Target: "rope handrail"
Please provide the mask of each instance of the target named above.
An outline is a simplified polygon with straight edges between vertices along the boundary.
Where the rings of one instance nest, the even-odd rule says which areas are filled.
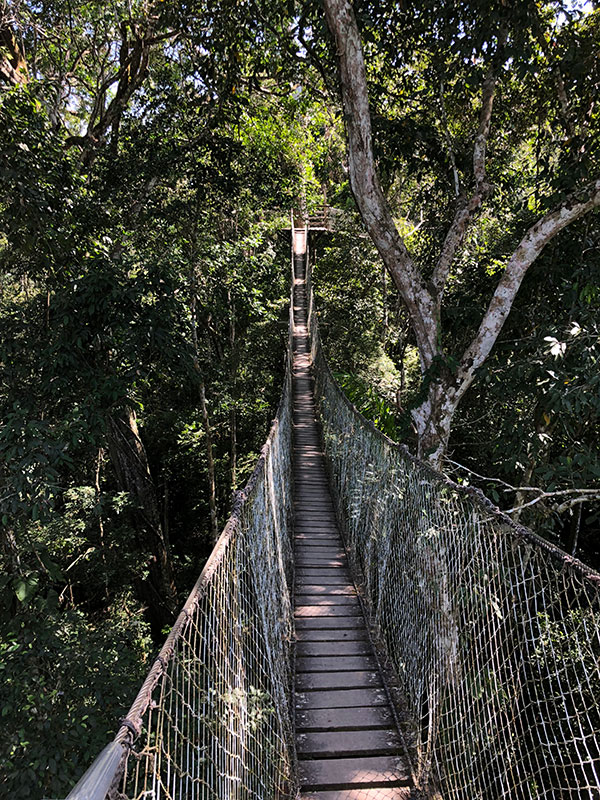
[[[231,513],[225,526],[127,714],[122,720],[114,740],[105,748],[69,794],[66,800],[102,800],[114,797],[142,798],[147,796],[208,798],[241,796],[258,799],[267,796],[291,799],[295,794],[293,723],[289,694],[291,672],[289,648],[292,636],[292,609],[289,590],[292,555],[290,526],[291,510],[291,369],[294,304],[290,301],[285,377],[279,407],[247,486],[235,493]],[[168,694],[178,694],[178,705],[171,720]],[[209,650],[218,642],[222,648],[220,663]],[[142,735],[147,739],[138,753],[133,747]],[[221,605],[216,614],[214,606],[214,595],[219,593]],[[183,683],[174,673],[182,669],[186,673]],[[231,609],[231,596],[236,596],[237,608]],[[214,639],[207,646],[207,635]]]
[[[403,699],[416,786],[436,791],[443,800],[565,798],[596,800],[600,797],[600,574],[499,511],[477,488],[460,486],[411,454],[406,447],[391,440],[361,415],[339,387],[323,355],[312,290],[309,285],[309,320],[316,399],[321,419],[326,454],[351,562],[362,579],[366,605],[396,674]]]
[[[407,445],[392,439],[374,425],[373,421],[365,417],[347,396],[337,380],[327,361],[323,356],[319,337],[319,354],[316,358],[316,362],[327,374],[328,381],[335,385],[340,395],[340,399],[371,433],[382,440],[390,449],[399,451],[403,457],[425,471],[431,473],[432,477],[452,490],[470,497],[473,502],[495,517],[520,537],[545,550],[555,559],[568,565],[592,581],[600,583],[600,572],[599,572],[527,527],[514,520],[493,503],[480,488],[458,484],[449,477],[412,453]]]

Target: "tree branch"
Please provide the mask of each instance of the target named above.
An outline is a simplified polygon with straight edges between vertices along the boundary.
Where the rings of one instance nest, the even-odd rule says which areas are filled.
[[[329,28],[335,40],[343,104],[348,137],[350,182],[360,213],[369,233],[406,305],[417,342],[423,370],[429,368],[437,351],[437,320],[434,301],[412,259],[396,227],[389,207],[382,191],[374,162],[371,125],[365,65],[360,36],[351,3],[347,0],[323,0]]]
[[[554,492],[546,492],[539,490],[541,494],[530,501],[526,503],[518,505],[503,512],[509,514],[532,506],[544,500],[569,494],[576,494],[576,496],[570,498],[559,504],[555,504],[551,507],[551,511],[560,514],[576,505],[593,500],[600,499],[600,490],[594,489],[583,489],[579,490],[576,489],[572,490],[566,490]]]
[[[10,84],[14,86],[24,85],[28,81],[27,66],[24,52],[21,46],[17,40],[7,21],[4,20],[0,22],[0,81]]]
[[[444,136],[446,143],[448,154],[452,169],[454,182],[455,194],[456,198],[459,198],[461,193],[460,178],[457,167],[449,127],[445,104],[444,97],[444,85],[442,80],[440,87],[440,105]]]
[[[518,491],[518,488],[513,486],[502,479],[482,475],[463,465],[445,456],[444,461],[478,478],[487,482],[494,482],[506,487],[505,491]],[[533,489],[534,487],[529,487]]]
[[[539,487],[527,486],[514,486],[501,479],[482,475],[461,464],[446,457],[444,461],[482,480],[497,483],[505,487],[503,493],[512,492],[518,493],[535,492],[537,496],[526,503],[521,503],[503,512],[507,514],[513,513],[534,505],[544,500],[551,498],[566,497],[565,501],[559,504],[555,504],[550,508],[554,512],[560,514],[576,505],[600,498],[600,489],[579,489],[575,488],[548,492]]]
[[[461,397],[472,383],[475,372],[484,362],[496,341],[512,307],[515,297],[530,266],[548,243],[563,229],[588,212],[600,205],[600,180],[599,178],[572,196],[557,208],[540,219],[527,231],[508,261],[503,276],[499,282],[476,335],[464,354],[458,372],[458,384],[457,397]]]
[[[491,187],[486,180],[486,154],[497,80],[494,66],[490,66],[482,86],[482,101],[477,132],[474,143],[472,165],[475,184],[474,190],[468,202],[459,199],[454,218],[446,236],[439,259],[433,272],[432,283],[437,293],[438,312],[440,307],[452,262],[470,224],[490,192]],[[505,39],[500,38],[500,46]]]

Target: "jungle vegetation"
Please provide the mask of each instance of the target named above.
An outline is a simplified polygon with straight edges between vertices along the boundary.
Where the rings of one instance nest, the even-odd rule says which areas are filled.
[[[332,227],[312,237],[322,334],[331,364],[352,401],[382,429],[461,481],[477,484],[502,508],[592,565],[600,564],[600,228],[600,11],[597,3],[560,0],[356,0],[249,0],[109,2],[3,0],[0,21],[0,602],[1,794],[17,798],[63,797],[127,708],[173,615],[195,579],[228,515],[232,492],[247,479],[277,405],[284,365],[289,284],[289,210],[308,216],[327,206]]]

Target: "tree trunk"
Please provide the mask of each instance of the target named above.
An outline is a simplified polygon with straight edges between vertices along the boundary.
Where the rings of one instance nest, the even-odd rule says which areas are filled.
[[[228,289],[229,325],[229,329],[231,368],[230,374],[232,390],[232,406],[230,412],[230,445],[231,467],[231,486],[233,493],[237,487],[237,387],[238,353],[236,334],[236,323],[235,306],[230,288]]]
[[[205,382],[201,377],[200,352],[196,311],[197,304],[196,287],[196,276],[193,267],[190,280],[191,290],[190,310],[193,351],[193,364],[200,381],[199,388],[199,397],[203,426],[205,434],[209,495],[209,504],[211,523],[211,537],[215,543],[219,535],[216,501],[216,483],[214,463],[212,433],[206,400]]]
[[[568,540],[566,550],[573,556],[575,556],[577,552],[579,536],[580,532],[582,515],[583,504],[579,504],[577,508],[571,512],[572,514],[568,532]]]
[[[148,576],[139,587],[147,606],[154,635],[159,635],[164,626],[172,624],[176,598],[176,590],[168,545],[161,524],[159,508],[154,484],[150,473],[146,451],[140,438],[135,412],[128,403],[120,412],[111,414],[108,418],[108,444],[110,456],[120,487],[130,495],[134,503],[133,521],[143,543],[152,553],[148,566]]]
[[[412,416],[418,438],[418,456],[437,470],[441,470],[443,457],[446,451],[450,434],[453,417],[458,404],[455,388],[451,384],[449,379],[439,379],[432,382],[429,386],[427,397],[417,408],[412,411]]]
[[[219,533],[216,504],[216,484],[214,463],[212,434],[206,401],[205,386],[204,381],[201,381],[199,391],[202,418],[205,435],[208,474],[209,492],[209,503],[211,523],[211,534],[213,539],[216,543]]]
[[[0,22],[0,81],[8,84],[14,86],[24,85],[28,81],[27,64],[23,50],[15,35],[6,22]]]
[[[235,403],[230,410],[230,441],[231,463],[231,486],[232,492],[235,492],[237,488],[237,415]]]
[[[323,0],[328,26],[335,40],[348,143],[350,185],[362,219],[404,302],[417,345],[424,379],[429,380],[432,367],[442,354],[441,304],[452,264],[463,243],[465,234],[492,189],[486,179],[486,156],[496,85],[496,74],[506,38],[506,32],[501,32],[482,85],[481,104],[473,151],[472,173],[475,189],[470,199],[460,198],[430,282],[425,281],[399,233],[381,187],[372,146],[372,131],[366,72],[361,39],[351,0]],[[527,271],[545,247],[558,233],[577,219],[600,205],[600,177],[580,186],[559,206],[541,218],[527,230],[508,261],[473,340],[460,359],[456,375],[429,385],[427,397],[413,415],[419,438],[419,455],[429,455],[430,464],[439,468],[447,444],[454,412],[497,340]]]

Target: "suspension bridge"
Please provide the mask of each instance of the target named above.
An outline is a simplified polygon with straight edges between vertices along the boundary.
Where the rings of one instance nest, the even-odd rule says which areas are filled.
[[[600,800],[600,575],[502,514],[477,491],[455,485],[379,432],[355,410],[334,381],[322,353],[312,291],[307,227],[293,227],[293,270],[287,371],[278,412],[251,479],[235,500],[231,517],[118,732],[69,795],[68,800],[402,800],[427,797],[477,800],[553,798]]]

